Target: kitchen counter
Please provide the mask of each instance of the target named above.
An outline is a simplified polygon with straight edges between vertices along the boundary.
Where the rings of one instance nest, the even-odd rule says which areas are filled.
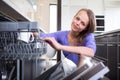
[[[103,33],[95,36],[96,41],[97,49],[95,56],[96,57],[104,61],[105,65],[107,65],[110,70],[110,71],[107,75],[107,77],[111,80],[119,80],[120,78],[119,74],[120,72],[120,64],[119,66],[120,62],[120,54],[119,56],[120,52],[120,29],[115,29],[117,30],[114,30],[106,32]]]
[[[114,29],[116,30],[107,31],[97,35],[94,36],[98,37],[97,36],[105,35],[109,34],[118,33],[120,32],[120,29]]]

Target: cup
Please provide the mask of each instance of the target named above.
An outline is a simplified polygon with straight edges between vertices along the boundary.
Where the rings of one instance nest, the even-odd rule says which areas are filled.
[[[89,68],[93,66],[93,64],[91,60],[93,59],[90,57],[85,56],[81,56],[80,58],[79,67],[81,67],[86,64],[87,64]]]
[[[25,43],[33,42],[34,41],[34,37],[33,33],[28,31],[28,29],[21,29],[19,33],[18,31],[18,38],[16,38],[20,41],[27,42]]]
[[[72,61],[64,56],[63,51],[61,51],[61,59],[64,71],[65,75],[66,76],[67,76],[77,69],[77,65]]]
[[[67,58],[63,58],[65,59],[62,59],[63,68],[64,70],[65,76],[67,76],[73,72],[77,69],[77,66],[74,62]]]
[[[56,50],[48,44],[47,47],[47,51],[46,56],[49,58],[53,58],[55,56],[56,52]]]
[[[38,49],[41,48],[41,43],[40,42],[36,42],[34,45],[34,49]]]

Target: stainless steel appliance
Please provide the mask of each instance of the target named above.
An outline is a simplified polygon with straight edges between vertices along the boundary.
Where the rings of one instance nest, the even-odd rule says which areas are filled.
[[[18,40],[17,37],[18,37],[18,33],[22,31],[19,30],[23,29],[27,29],[28,30],[24,32],[39,32],[39,24],[36,22],[0,22],[0,63],[3,63],[1,64],[0,65],[0,80],[31,80],[37,76],[39,71],[41,71],[37,68],[38,66],[38,64],[39,60],[38,60],[40,56],[46,53],[46,43],[40,39],[35,38],[33,42],[26,43]],[[35,45],[36,47],[36,43],[38,47],[34,48]]]

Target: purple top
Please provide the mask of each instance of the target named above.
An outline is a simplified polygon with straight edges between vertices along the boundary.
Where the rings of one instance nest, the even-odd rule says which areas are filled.
[[[45,34],[47,33],[43,34],[45,33],[41,34],[40,35],[41,38],[48,37],[54,37],[60,44],[65,45],[70,45],[68,39],[68,35],[69,31],[60,31],[52,33]],[[87,35],[83,43],[82,44],[78,44],[78,46],[85,46],[93,49],[95,54],[96,50],[96,45],[94,37],[95,36],[91,33]],[[77,65],[79,61],[79,55],[77,54],[64,51],[63,50],[63,54],[66,55],[64,56],[71,60]]]

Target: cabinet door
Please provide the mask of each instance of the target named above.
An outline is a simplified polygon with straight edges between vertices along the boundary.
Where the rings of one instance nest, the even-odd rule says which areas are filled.
[[[95,58],[96,57],[103,61],[103,62],[107,67],[108,63],[108,59],[107,48],[107,44],[97,44],[97,50],[95,54]]]
[[[118,54],[117,52],[118,60],[118,64],[120,64],[120,42],[118,45]]]
[[[119,77],[120,73],[120,42],[118,46],[119,48],[117,55],[118,57],[119,55],[118,62],[118,80],[120,80],[120,75]],[[120,38],[120,37],[119,36],[119,38]]]
[[[120,75],[119,77],[120,73],[120,33],[118,36],[118,44],[119,42],[118,47],[118,51],[117,56],[119,56],[118,59],[118,80],[120,80]]]
[[[107,59],[107,45],[105,44],[98,44],[100,43],[96,44],[97,46],[97,50],[95,55],[100,57],[104,59]]]
[[[105,36],[96,36],[95,38],[97,43],[106,43],[108,40],[109,39]]]
[[[118,39],[118,35],[114,33],[112,34],[110,34],[106,36],[108,39],[108,43],[117,43]]]
[[[108,63],[107,59],[108,60],[107,47],[107,42],[108,40],[106,36],[102,35],[102,36],[95,37],[96,41],[97,51],[96,49],[95,57],[99,58],[99,59],[103,60],[104,64],[107,65]]]
[[[120,75],[119,77],[120,73],[120,62],[118,68],[117,80],[120,80]]]
[[[110,79],[111,80],[117,80],[117,44],[107,44],[108,56],[108,66],[110,70],[110,73],[109,71],[108,75]]]

